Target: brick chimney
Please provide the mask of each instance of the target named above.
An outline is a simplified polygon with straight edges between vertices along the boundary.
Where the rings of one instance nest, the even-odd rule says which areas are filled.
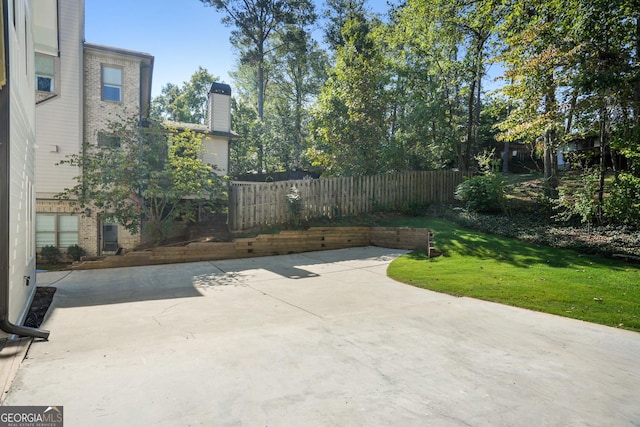
[[[211,87],[208,95],[209,99],[208,126],[211,131],[215,131],[229,133],[231,132],[231,114],[230,110],[231,88],[228,84],[214,82]]]

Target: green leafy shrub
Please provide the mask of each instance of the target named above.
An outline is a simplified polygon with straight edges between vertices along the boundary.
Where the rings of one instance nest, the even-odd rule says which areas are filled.
[[[455,190],[455,198],[465,203],[466,207],[471,210],[479,212],[501,212],[506,214],[508,210],[505,187],[505,184],[500,175],[492,172],[488,172],[482,175],[478,175],[466,180],[457,186]]]
[[[303,206],[302,201],[302,196],[296,186],[292,186],[287,195],[287,199],[289,212],[293,221],[295,225],[299,225],[301,221],[302,211]]]
[[[62,255],[58,248],[54,246],[49,245],[43,247],[40,252],[40,256],[44,263],[49,264],[55,264],[59,263]]]
[[[579,185],[574,187],[562,186],[558,187],[559,196],[557,200],[555,209],[559,212],[555,218],[560,221],[567,221],[574,217],[578,217],[583,224],[592,224],[596,218],[599,208],[597,199],[595,195],[598,189],[599,173],[597,170],[585,170],[580,179]]]
[[[611,223],[616,224],[622,224],[635,225],[640,224],[640,178],[628,173],[623,173],[614,181],[603,206],[605,218]]]
[[[564,161],[571,164],[571,168],[577,168],[586,169],[594,167],[598,164],[599,154],[599,150],[590,149],[586,150],[577,150],[564,153]]]
[[[79,261],[84,254],[85,256],[85,251],[83,248],[76,244],[69,246],[66,251],[66,253],[67,257],[73,261]]]

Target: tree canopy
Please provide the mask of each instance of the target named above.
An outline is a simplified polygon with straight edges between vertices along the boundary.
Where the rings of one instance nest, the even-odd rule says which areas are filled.
[[[168,83],[162,87],[161,95],[153,99],[152,104],[152,114],[155,118],[184,123],[204,124],[208,116],[208,92],[212,83],[218,81],[218,78],[212,75],[203,67],[199,67],[197,71],[192,75],[189,81],[185,82],[180,86],[172,83]]]
[[[310,167],[326,175],[383,172],[413,169],[445,168],[476,169],[475,156],[499,143],[531,146],[543,162],[549,195],[556,195],[559,149],[573,141],[596,136],[603,153],[611,147],[629,160],[631,173],[639,175],[640,81],[639,55],[640,11],[631,0],[602,1],[560,0],[523,2],[487,0],[407,0],[388,7],[388,14],[379,17],[369,11],[367,0],[328,0],[318,19],[309,1],[235,1],[201,0],[226,13],[222,21],[235,29],[231,40],[239,51],[240,63],[233,75],[237,94],[234,125],[245,138],[236,152],[239,171],[262,171]],[[502,70],[497,85],[490,69]],[[308,19],[291,19],[304,10]],[[312,35],[322,38],[324,45],[313,40]]]

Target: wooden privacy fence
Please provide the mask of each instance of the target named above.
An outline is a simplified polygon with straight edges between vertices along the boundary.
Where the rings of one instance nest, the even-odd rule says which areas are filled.
[[[229,199],[229,225],[232,230],[241,230],[289,223],[293,220],[287,197],[293,186],[299,191],[302,208],[301,217],[307,219],[326,217],[348,216],[371,212],[376,209],[397,209],[406,204],[418,203],[451,202],[454,196],[454,189],[468,174],[463,171],[421,171],[369,176],[295,180],[267,183],[241,182],[232,182],[230,186]]]

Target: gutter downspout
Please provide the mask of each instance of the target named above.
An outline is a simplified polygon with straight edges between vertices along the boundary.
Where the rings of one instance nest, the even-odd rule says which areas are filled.
[[[10,149],[9,145],[10,139],[10,68],[8,62],[9,58],[8,51],[9,47],[8,20],[8,6],[6,0],[1,0],[0,9],[2,13],[2,26],[4,44],[0,49],[5,58],[6,84],[0,90],[0,329],[7,333],[21,336],[48,339],[49,331],[24,326],[14,325],[9,320],[9,312],[10,286],[9,282],[10,238],[9,234],[10,192]]]

